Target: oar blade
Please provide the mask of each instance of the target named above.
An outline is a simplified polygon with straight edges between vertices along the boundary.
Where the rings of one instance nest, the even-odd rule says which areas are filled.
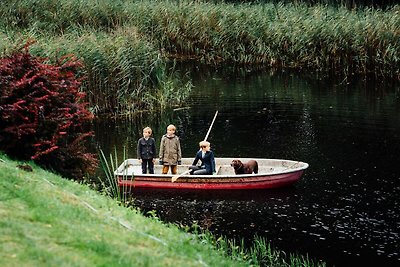
[[[182,176],[188,174],[190,171],[190,169],[180,174],[172,176],[171,180],[172,184],[174,182]]]

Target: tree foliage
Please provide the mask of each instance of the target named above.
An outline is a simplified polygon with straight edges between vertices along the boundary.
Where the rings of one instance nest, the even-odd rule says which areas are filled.
[[[86,151],[85,142],[87,138],[93,136],[93,132],[87,129],[87,123],[94,117],[86,108],[86,103],[83,102],[84,94],[79,91],[81,80],[76,78],[76,73],[83,65],[72,55],[62,56],[53,65],[46,63],[46,59],[31,56],[29,52],[29,43],[23,47],[14,51],[11,55],[0,59],[0,149],[9,155],[22,160],[34,160],[37,164],[51,169],[64,176],[77,179],[82,178],[85,174],[93,172],[97,167],[97,160],[95,155]]]

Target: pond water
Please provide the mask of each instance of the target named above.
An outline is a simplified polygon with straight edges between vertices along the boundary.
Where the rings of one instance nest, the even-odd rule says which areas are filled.
[[[277,73],[254,75],[246,77],[230,77],[216,71],[210,73],[192,69],[192,74],[195,87],[185,108],[158,114],[143,114],[132,121],[103,121],[95,124],[96,140],[107,154],[117,149],[120,156],[123,147],[128,148],[128,157],[135,157],[136,142],[145,126],[152,126],[157,144],[169,123],[177,125],[184,157],[194,157],[199,141],[204,139],[215,112],[219,113],[208,139],[217,157],[250,157],[288,159],[303,161],[310,164],[302,179],[293,186],[276,190],[261,190],[238,192],[203,192],[152,190],[135,191],[135,204],[145,211],[156,210],[158,215],[163,221],[181,223],[186,225],[195,223],[219,235],[251,241],[255,235],[266,237],[274,247],[290,252],[306,253],[313,258],[325,261],[330,265],[341,266],[388,266],[400,264],[400,170],[399,166],[400,136],[400,85],[359,80],[353,81],[340,81],[307,77],[286,73]]]

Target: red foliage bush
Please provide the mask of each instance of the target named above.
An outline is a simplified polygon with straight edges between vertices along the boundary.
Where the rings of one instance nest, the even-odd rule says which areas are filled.
[[[85,140],[94,135],[84,126],[94,117],[86,108],[86,103],[83,102],[84,94],[78,91],[82,81],[76,78],[76,73],[83,66],[76,58],[70,55],[60,58],[55,65],[45,64],[45,59],[31,56],[28,50],[29,44],[7,57],[0,59],[0,149],[9,155],[24,160],[31,159],[40,165],[53,170],[66,177],[80,179],[87,173],[93,173],[96,169],[98,164],[95,154],[86,153]]]

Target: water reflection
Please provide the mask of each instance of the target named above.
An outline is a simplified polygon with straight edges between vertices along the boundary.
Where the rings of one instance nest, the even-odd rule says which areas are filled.
[[[203,228],[220,234],[243,238],[247,241],[253,241],[253,234],[243,236],[244,231],[249,231],[257,230],[263,223],[259,222],[260,215],[264,215],[267,207],[271,208],[278,217],[287,217],[281,208],[289,208],[291,199],[297,198],[295,186],[286,188],[267,190],[238,191],[232,190],[221,191],[161,190],[135,190],[134,195],[136,199],[135,203],[145,211],[158,210],[161,219],[171,222],[179,222],[185,225],[198,224]],[[240,217],[240,229],[238,229],[238,217]],[[268,229],[262,229],[263,232],[268,232]],[[154,194],[157,194],[157,199],[154,199]],[[261,220],[265,223],[265,217]],[[247,218],[242,217],[245,213]]]
[[[400,89],[398,85],[356,81],[346,82],[306,78],[287,74],[254,76],[243,78],[221,76],[218,72],[207,75],[193,72],[195,89],[186,108],[161,114],[144,114],[135,121],[107,122],[97,124],[96,132],[97,141],[106,151],[111,151],[116,147],[120,156],[122,147],[128,147],[128,157],[135,157],[136,142],[144,126],[152,126],[155,139],[159,141],[169,122],[177,125],[184,157],[194,157],[198,142],[204,138],[215,111],[220,110],[217,119],[209,137],[213,149],[217,157],[245,157],[280,158],[304,161],[310,164],[302,180],[293,187],[275,191],[225,192],[139,191],[135,193],[137,205],[145,210],[155,210],[164,221],[188,224],[195,222],[219,235],[250,240],[256,235],[265,236],[277,247],[290,252],[302,252],[327,261],[337,266],[366,265],[388,266],[400,263],[400,203],[400,171],[398,167],[398,153],[400,146]]]

